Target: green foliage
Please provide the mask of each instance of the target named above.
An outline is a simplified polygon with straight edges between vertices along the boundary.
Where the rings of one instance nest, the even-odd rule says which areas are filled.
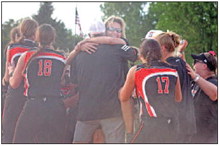
[[[58,50],[70,51],[74,48],[75,44],[83,39],[82,37],[78,37],[77,35],[73,36],[72,31],[65,28],[65,24],[61,21],[56,19],[52,19],[51,16],[53,13],[54,9],[52,5],[52,2],[44,2],[40,4],[40,8],[37,15],[33,15],[32,17],[40,24],[42,24],[46,23],[50,24],[55,28],[57,37],[56,36],[56,40],[54,44],[55,48],[60,49]]]
[[[164,31],[168,30],[173,31],[181,35],[183,39],[188,39],[189,45],[186,49],[186,57],[189,63],[193,62],[190,56],[191,53],[198,53],[205,52],[211,50],[218,51],[218,47],[217,40],[218,32],[217,27],[218,29],[217,21],[218,23],[217,16],[218,18],[217,9],[217,2],[153,2],[150,6],[149,13],[150,17],[155,16],[155,19],[159,20],[156,25],[155,29],[160,29]]]
[[[192,61],[190,54],[193,53],[198,53],[205,52],[211,50],[218,52],[218,17],[218,7],[217,2],[105,2],[101,7],[102,12],[105,14],[103,19],[105,19],[111,15],[116,15],[122,17],[125,21],[127,25],[127,37],[131,44],[138,47],[142,39],[149,30],[153,29],[157,29],[165,31],[173,31],[182,36],[182,39],[188,40],[189,44],[186,50],[186,57],[188,62],[191,63]],[[148,6],[149,4],[149,9],[143,9]]]
[[[131,45],[139,47],[139,45],[141,41],[142,38],[144,38],[146,32],[152,28],[153,28],[153,25],[147,23],[147,18],[144,11],[143,10],[144,6],[148,3],[136,2],[105,2],[104,4],[100,6],[101,10],[104,14],[104,15],[103,19],[106,20],[109,16],[114,15],[123,18],[126,23],[126,35]]]
[[[40,3],[40,8],[37,15],[32,16],[34,20],[35,19],[39,24],[48,23],[46,24],[51,24],[53,22],[53,18],[52,20],[51,16],[53,13],[54,9],[52,5],[52,2],[42,2],[44,3]]]

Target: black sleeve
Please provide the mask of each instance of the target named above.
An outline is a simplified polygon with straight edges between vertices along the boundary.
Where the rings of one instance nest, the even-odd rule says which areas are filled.
[[[125,44],[129,46],[129,43],[127,39],[122,37],[121,39],[125,41],[127,43]]]
[[[120,51],[122,58],[125,58],[123,59],[128,60],[134,62],[137,60],[137,56],[138,52],[137,49],[134,48],[126,45],[121,45],[120,50]]]
[[[70,68],[70,82],[74,84],[75,84],[79,83],[77,82],[77,78],[76,65],[76,60],[75,62],[76,58],[75,57],[71,63]]]

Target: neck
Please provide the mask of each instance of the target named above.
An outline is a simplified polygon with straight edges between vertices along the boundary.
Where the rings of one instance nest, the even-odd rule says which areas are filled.
[[[40,44],[39,47],[42,48],[51,48],[51,45],[44,45],[44,46]]]
[[[205,74],[202,76],[205,80],[206,79],[210,77],[215,76],[215,73],[213,72],[209,72]]]
[[[167,58],[172,57],[175,55],[173,53],[175,52],[166,52],[166,51],[162,53],[162,61],[165,61]]]

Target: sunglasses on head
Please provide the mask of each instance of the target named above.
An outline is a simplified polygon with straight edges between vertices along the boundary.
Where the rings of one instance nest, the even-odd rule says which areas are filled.
[[[116,31],[117,33],[121,33],[123,31],[119,28],[110,27],[106,29],[108,30],[106,31]]]

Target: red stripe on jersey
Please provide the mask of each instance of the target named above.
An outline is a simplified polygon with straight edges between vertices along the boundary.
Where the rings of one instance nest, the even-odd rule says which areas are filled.
[[[28,61],[31,57],[33,55],[37,52],[35,51],[29,51],[31,52],[26,52],[25,58],[24,61],[24,65],[25,63],[24,67],[26,70],[26,66],[28,62]],[[24,89],[25,87],[24,95],[27,96],[29,95],[27,95],[28,93],[29,83],[27,78],[27,74],[25,72],[24,77]],[[45,53],[43,52],[39,54],[35,57],[40,56],[53,56],[58,57],[62,59],[65,59],[65,57],[61,55],[54,53]]]
[[[22,76],[24,76],[24,87],[25,91],[24,89],[24,95],[27,96],[28,96],[29,83],[27,77],[27,73],[26,73]]]
[[[178,72],[174,69],[166,68],[162,69],[161,67],[161,69],[157,68],[143,68],[141,69],[137,71],[136,70],[135,77],[135,83],[137,92],[140,96],[145,102],[146,109],[149,115],[149,116],[154,117],[156,117],[156,114],[153,108],[150,104],[147,98],[148,97],[144,97],[147,95],[145,95],[143,90],[144,90],[142,85],[145,78],[153,74],[159,74],[159,73],[161,74],[165,72],[173,73],[177,73]]]
[[[7,61],[10,62],[12,61],[13,56],[19,53],[21,53],[25,52],[29,50],[29,48],[16,47],[8,50],[9,52],[9,56]]]
[[[45,53],[43,52],[39,54],[35,57],[42,56],[53,56],[58,57],[65,60],[65,57],[61,55],[54,53]],[[26,66],[28,61],[31,57],[36,51],[30,51],[32,52],[27,52],[26,55],[24,62],[25,60],[25,66]]]
[[[65,60],[65,57],[61,55],[55,53],[51,53],[43,52],[38,55],[36,56],[53,56],[61,58]]]

